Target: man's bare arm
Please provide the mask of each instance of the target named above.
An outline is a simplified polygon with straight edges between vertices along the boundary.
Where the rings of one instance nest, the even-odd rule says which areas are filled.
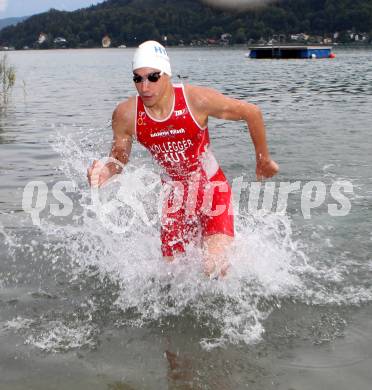
[[[111,157],[117,160],[122,164],[110,163],[108,164],[109,168],[113,170],[113,174],[122,172],[122,166],[128,163],[132,147],[132,141],[135,131],[134,127],[135,105],[134,98],[132,98],[127,101],[118,105],[114,111],[112,117],[113,140],[110,155]]]
[[[132,144],[132,138],[135,132],[135,127],[134,123],[135,119],[135,98],[131,98],[126,101],[118,105],[114,111],[112,117],[113,140],[110,153],[110,157],[117,161],[110,161],[105,164],[101,161],[95,160],[92,165],[88,170],[88,180],[91,185],[95,187],[99,187],[107,181],[111,177],[121,172],[123,167],[129,160]]]
[[[228,97],[210,88],[189,86],[187,88],[187,96],[194,114],[199,120],[201,124],[206,124],[209,115],[210,116],[221,119],[238,121],[242,120],[246,122],[249,129],[250,135],[255,148],[257,165],[257,178],[270,177],[276,174],[278,170],[278,166],[270,157],[266,138],[266,134],[263,117],[261,111],[257,105],[240,100]]]

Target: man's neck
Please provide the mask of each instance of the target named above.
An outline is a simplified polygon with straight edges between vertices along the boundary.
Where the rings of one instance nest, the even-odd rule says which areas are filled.
[[[174,89],[172,83],[169,83],[169,84],[165,92],[160,100],[155,105],[150,107],[146,107],[146,110],[155,118],[160,120],[166,118],[170,113],[173,107],[175,95],[174,97]]]

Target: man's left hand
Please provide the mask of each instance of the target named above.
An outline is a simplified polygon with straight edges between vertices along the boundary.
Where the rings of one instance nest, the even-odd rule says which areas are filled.
[[[270,158],[259,158],[261,159],[257,159],[256,170],[256,176],[258,181],[263,180],[263,179],[272,177],[277,174],[279,170],[279,166],[278,165],[275,161]]]

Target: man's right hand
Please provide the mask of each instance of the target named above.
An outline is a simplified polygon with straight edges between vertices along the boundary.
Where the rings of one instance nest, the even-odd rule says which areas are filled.
[[[94,160],[92,165],[88,168],[87,173],[88,183],[89,181],[90,186],[95,188],[99,187],[107,181],[113,174],[107,165],[103,163],[104,162],[98,160]]]

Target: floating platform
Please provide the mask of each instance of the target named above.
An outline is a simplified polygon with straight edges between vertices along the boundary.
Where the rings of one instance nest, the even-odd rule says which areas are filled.
[[[328,46],[302,46],[280,45],[275,46],[273,45],[268,45],[264,46],[249,47],[250,52],[249,55],[250,58],[259,59],[300,59],[323,58],[333,58],[332,47]]]

